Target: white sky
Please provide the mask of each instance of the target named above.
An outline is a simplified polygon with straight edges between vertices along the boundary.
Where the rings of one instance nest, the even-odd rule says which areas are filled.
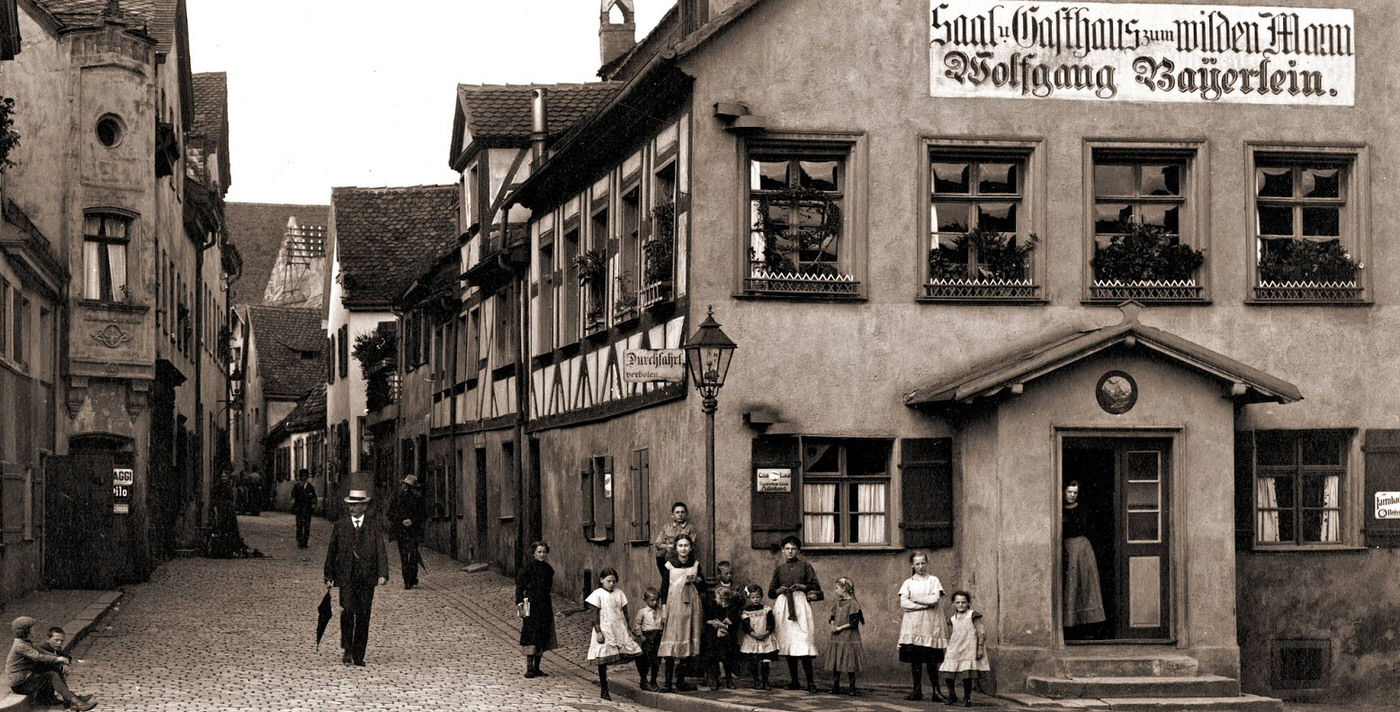
[[[226,199],[235,202],[328,204],[331,186],[392,186],[453,183],[459,178],[448,166],[456,84],[516,84],[597,81],[599,0],[410,0],[398,3],[339,0],[187,0],[193,72],[228,72],[232,184]],[[636,0],[637,39],[643,38],[675,0]]]

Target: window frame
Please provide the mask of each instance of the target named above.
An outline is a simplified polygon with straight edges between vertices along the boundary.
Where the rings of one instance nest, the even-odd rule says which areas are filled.
[[[737,216],[740,239],[736,247],[735,298],[789,299],[831,301],[863,301],[869,296],[866,279],[867,265],[866,193],[868,189],[868,163],[865,133],[852,132],[769,132],[762,136],[741,139],[738,150],[737,191],[741,201]],[[753,161],[765,156],[797,161],[807,157],[817,160],[836,158],[841,159],[836,192],[840,194],[841,233],[837,240],[837,268],[839,278],[829,280],[785,279],[755,276],[752,259],[755,220],[753,201],[761,190],[753,186],[750,179]]]
[[[1250,267],[1246,303],[1257,305],[1312,305],[1321,304],[1365,306],[1373,303],[1370,270],[1364,267],[1370,263],[1372,241],[1369,151],[1363,144],[1298,144],[1246,143],[1245,188],[1248,234],[1246,263]],[[1262,166],[1288,164],[1294,169],[1307,165],[1335,165],[1343,170],[1341,194],[1334,202],[1340,202],[1339,244],[1363,267],[1357,270],[1354,288],[1264,288],[1259,273],[1263,237],[1260,232],[1258,218],[1259,202],[1256,174]],[[1306,199],[1267,198],[1265,202],[1283,203],[1296,202],[1300,209]],[[1302,232],[1300,220],[1295,222],[1294,233],[1298,236]]]
[[[84,211],[81,231],[83,242],[83,278],[80,284],[83,300],[107,303],[131,303],[131,254],[132,234],[136,228],[137,216],[131,212],[112,208],[95,208]],[[118,285],[113,278],[109,246],[120,245],[123,264],[122,282]],[[90,294],[89,274],[95,267],[89,263],[89,244],[95,245],[98,259],[97,296]],[[121,222],[125,228],[125,234],[121,236],[105,235],[109,220]],[[101,228],[99,233],[88,233],[88,220],[99,219]]]
[[[1250,432],[1252,457],[1250,477],[1251,527],[1251,548],[1256,551],[1281,550],[1328,550],[1353,547],[1358,536],[1354,512],[1358,498],[1359,477],[1355,468],[1356,429],[1343,428],[1319,428],[1315,429],[1258,429]],[[1325,477],[1334,475],[1339,478],[1337,487],[1338,501],[1334,506],[1306,507],[1301,494],[1304,477]],[[1293,503],[1288,509],[1278,506],[1266,508],[1260,506],[1257,487],[1261,477],[1275,477],[1288,476],[1293,482]],[[1336,541],[1304,541],[1303,514],[1305,510],[1335,511],[1338,517]],[[1301,449],[1305,440],[1309,436],[1335,439],[1341,463],[1337,464],[1304,464]],[[1261,519],[1265,511],[1292,512],[1294,536],[1291,540],[1260,541]],[[1293,449],[1294,460],[1292,465],[1260,465],[1261,433],[1271,437],[1288,438]]]
[[[924,302],[1002,303],[1042,304],[1048,301],[1043,292],[1047,260],[1043,258],[1047,208],[1044,192],[1046,168],[1040,139],[1016,140],[985,138],[961,139],[925,136],[920,145],[920,194],[927,199],[926,209],[919,211],[919,234],[914,255],[920,270],[915,299]],[[968,163],[1017,162],[1020,182],[1016,236],[1021,243],[1032,235],[1038,236],[1038,243],[1030,252],[1027,272],[1030,284],[1024,287],[991,287],[975,286],[977,281],[969,280],[969,286],[937,289],[930,282],[929,265],[933,236],[937,232],[932,216],[933,194],[932,163],[939,161]],[[979,202],[1010,202],[992,195],[983,201],[971,193],[965,198],[950,197],[948,201],[975,204]]]
[[[895,545],[892,535],[894,520],[892,475],[895,468],[894,438],[799,436],[798,516],[799,530],[805,548],[835,550],[885,549]],[[877,542],[852,542],[852,532],[858,531],[857,516],[870,513],[855,511],[851,502],[854,489],[857,484],[882,484],[884,488],[884,507],[882,515],[885,521],[882,540]],[[885,447],[885,470],[882,474],[850,475],[850,447],[854,444]],[[806,461],[806,448],[813,443],[823,443],[840,447],[837,457],[840,469],[838,473],[808,471]],[[809,509],[808,485],[825,485],[836,484],[836,509],[832,511]],[[817,542],[808,530],[807,521],[809,516],[835,516],[835,542]]]
[[[1199,140],[1135,141],[1088,140],[1084,146],[1083,188],[1084,194],[1083,303],[1116,305],[1128,299],[1160,304],[1208,304],[1211,300],[1210,272],[1212,268],[1209,221],[1209,169],[1206,163],[1205,141]],[[1172,196],[1159,197],[1139,194],[1106,196],[1103,202],[1118,203],[1128,202],[1136,205],[1178,203],[1180,207],[1176,236],[1179,241],[1205,253],[1205,262],[1195,271],[1193,286],[1170,287],[1135,283],[1115,286],[1098,285],[1092,263],[1099,244],[1096,215],[1100,197],[1097,191],[1095,167],[1101,163],[1136,165],[1135,176],[1139,175],[1141,164],[1181,164],[1182,170],[1178,199]],[[1107,236],[1117,233],[1102,233]]]

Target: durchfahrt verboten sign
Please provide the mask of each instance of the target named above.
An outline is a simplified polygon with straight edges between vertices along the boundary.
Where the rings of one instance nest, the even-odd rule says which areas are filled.
[[[1231,103],[1352,106],[1355,99],[1355,20],[1351,9],[1252,7],[1217,5],[1173,5],[964,0],[930,0],[929,45],[932,96],[1147,102]]]

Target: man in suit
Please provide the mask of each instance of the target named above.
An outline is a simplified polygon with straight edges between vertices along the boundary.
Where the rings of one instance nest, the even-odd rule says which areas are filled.
[[[421,489],[417,484],[417,476],[413,474],[406,475],[395,496],[389,515],[389,520],[393,528],[400,556],[404,588],[411,589],[418,584],[418,570],[421,560],[419,549],[424,531],[426,512],[426,504]]]
[[[364,665],[375,586],[387,584],[388,565],[384,527],[377,517],[366,514],[371,499],[369,490],[351,489],[344,499],[348,514],[334,523],[324,566],[324,576],[327,587],[340,586],[339,602],[341,607],[340,630],[344,664]]]
[[[308,548],[311,518],[317,501],[317,495],[313,485],[309,481],[309,472],[305,467],[298,471],[298,480],[291,491],[292,511],[295,516],[296,538],[299,548]]]

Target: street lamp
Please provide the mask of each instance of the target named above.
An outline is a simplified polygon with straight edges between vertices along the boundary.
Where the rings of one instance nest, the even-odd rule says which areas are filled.
[[[706,545],[706,569],[710,576],[715,576],[716,533],[715,456],[715,413],[717,409],[717,394],[725,381],[730,362],[737,345],[725,335],[713,317],[713,307],[709,306],[706,318],[683,347],[686,353],[688,370],[692,381],[702,397],[702,409],[707,417],[706,444],[706,507],[709,539]]]

